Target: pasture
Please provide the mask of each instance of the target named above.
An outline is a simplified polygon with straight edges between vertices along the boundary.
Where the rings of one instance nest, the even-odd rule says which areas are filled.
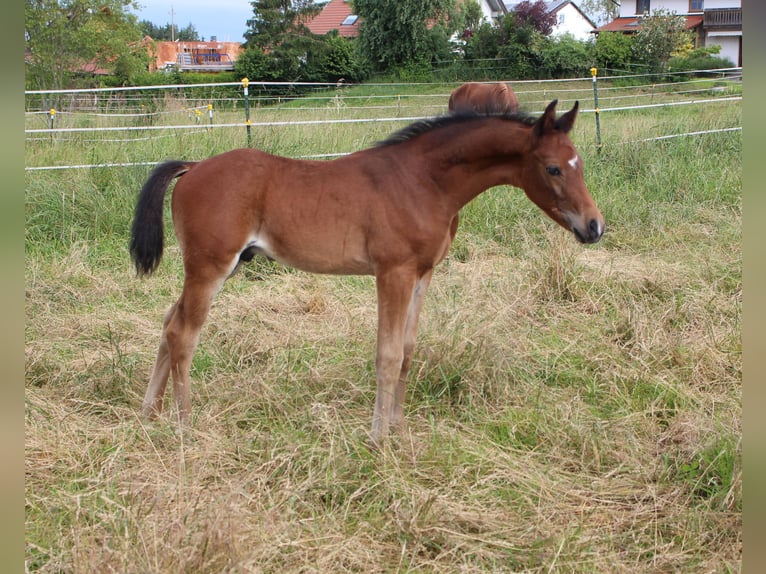
[[[119,99],[61,100],[55,126],[104,130],[27,134],[26,167],[108,165],[112,166],[26,171],[26,403],[25,407],[26,565],[30,572],[575,572],[740,571],[742,538],[741,355],[742,256],[741,135],[741,117],[741,85],[724,81],[622,87],[605,82],[599,96],[601,109],[721,99],[707,103],[601,111],[602,146],[597,149],[591,81],[513,85],[523,109],[539,113],[556,96],[561,113],[579,98],[582,110],[570,135],[585,162],[585,180],[608,225],[601,243],[583,246],[548,219],[517,188],[495,187],[465,207],[451,252],[435,272],[424,306],[404,407],[410,428],[378,451],[369,446],[369,422],[375,394],[375,286],[372,277],[310,275],[257,258],[230,279],[215,300],[192,365],[192,426],[178,434],[169,414],[150,424],[138,416],[166,310],[179,294],[182,264],[166,208],[166,254],[153,278],[136,279],[127,244],[136,196],[154,161],[203,158],[247,143],[243,125],[208,128],[204,98],[173,90]],[[271,99],[252,88],[252,146],[293,157],[352,152],[378,142],[413,118],[444,113],[451,85],[350,86],[295,99]],[[242,96],[234,92],[214,105],[216,125],[243,122]],[[28,113],[27,130],[47,128],[48,115]]]

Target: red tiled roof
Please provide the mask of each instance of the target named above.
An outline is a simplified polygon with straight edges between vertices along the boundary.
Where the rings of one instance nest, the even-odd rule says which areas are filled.
[[[609,31],[613,31],[630,33],[635,32],[640,28],[639,17],[624,17],[618,18],[596,29],[595,32]],[[692,29],[697,27],[703,23],[703,15],[693,15],[691,16],[686,16],[686,29]]]
[[[341,25],[346,18],[353,15],[352,9],[350,3],[346,0],[332,0],[325,5],[320,13],[315,17],[307,22],[307,26],[311,32],[318,35],[322,35],[326,34],[332,30],[338,30],[340,36],[349,37],[354,37],[358,36],[359,30],[359,20],[357,19],[353,24],[347,25]]]

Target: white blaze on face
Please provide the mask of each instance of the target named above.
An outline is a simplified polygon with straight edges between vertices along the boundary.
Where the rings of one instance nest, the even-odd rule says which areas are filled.
[[[576,154],[572,159],[568,160],[568,164],[574,169],[576,168],[579,160],[579,158]]]

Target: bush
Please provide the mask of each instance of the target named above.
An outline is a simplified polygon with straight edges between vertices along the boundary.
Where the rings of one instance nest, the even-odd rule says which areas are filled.
[[[668,70],[672,72],[681,72],[699,70],[706,70],[735,67],[734,65],[728,58],[717,56],[720,52],[721,47],[717,45],[712,46],[697,48],[682,56],[676,56],[671,58],[668,64]]]
[[[594,60],[594,46],[592,42],[580,41],[568,34],[560,37],[546,39],[542,53],[544,73],[547,78],[579,77],[588,74]]]
[[[357,50],[354,41],[340,36],[335,30],[323,38],[322,42],[317,44],[306,65],[312,69],[306,74],[315,81],[326,82],[336,82],[341,79],[351,82],[357,82],[366,78],[369,74],[368,70]]]
[[[632,44],[633,40],[631,36],[617,32],[602,32],[598,34],[594,49],[594,55],[597,66],[601,68],[623,69],[631,62],[632,48]]]

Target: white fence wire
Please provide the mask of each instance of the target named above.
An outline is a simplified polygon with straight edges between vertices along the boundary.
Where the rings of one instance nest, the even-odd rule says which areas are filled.
[[[213,123],[213,102],[233,102],[239,105],[235,110],[241,111],[242,98],[208,98],[205,105],[186,105],[177,110],[138,112],[115,111],[111,112],[74,111],[30,109],[25,114],[32,123],[36,116],[46,116],[49,121],[48,128],[26,128],[25,133],[28,142],[44,140],[66,142],[61,136],[68,134],[142,133],[147,135],[122,139],[108,139],[78,140],[78,143],[134,142],[173,137],[182,132],[193,133],[235,128],[310,126],[345,124],[407,122],[424,119],[433,115],[392,115],[373,118],[374,113],[389,110],[403,111],[417,107],[420,111],[432,109],[444,114],[449,93],[458,83],[365,84],[365,89],[376,88],[387,90],[406,87],[402,94],[349,95],[344,93],[351,84],[268,82],[249,82],[250,89],[309,88],[326,90],[322,95],[259,95],[253,98],[259,103],[258,111],[328,111],[328,101],[340,112],[346,110],[370,114],[361,118],[305,119],[257,121],[245,120],[238,122]],[[612,112],[629,112],[679,106],[699,106],[740,102],[742,95],[729,95],[727,88],[719,85],[725,78],[741,78],[742,68],[687,72],[688,78],[674,82],[653,82],[650,75],[599,78],[599,107],[581,107],[581,113],[601,115]],[[555,98],[565,101],[589,98],[591,78],[571,78],[560,80],[510,81],[518,97],[528,105],[541,104]],[[133,92],[165,94],[169,91],[175,96],[191,89],[228,87],[236,89],[246,84],[236,83],[188,84],[69,90],[35,90],[26,92],[27,96],[55,95],[64,96],[91,96],[97,101],[101,93],[124,94]],[[54,120],[61,116],[76,119],[87,118],[136,120],[142,118],[170,117],[185,114],[192,120],[191,124],[53,127]],[[25,166],[26,171],[129,167],[154,165],[159,162],[109,162],[88,164]],[[622,143],[650,142],[685,137],[741,131],[741,125],[716,129],[698,130],[637,139]],[[413,86],[446,87],[444,93],[407,93]],[[333,152],[296,156],[302,159],[317,159],[339,157],[351,152]],[[272,105],[299,99],[302,107],[282,107]],[[644,100],[649,98],[650,102],[622,105],[627,99]],[[325,107],[306,107],[305,102],[325,102]],[[426,98],[437,103],[402,104]],[[209,123],[201,123],[204,110],[209,111]],[[386,100],[396,102],[388,105],[369,104]],[[658,99],[685,97],[669,101],[654,101]],[[696,77],[704,73],[712,74],[707,78]],[[630,79],[629,85],[617,85]],[[115,104],[124,107],[125,100]]]

